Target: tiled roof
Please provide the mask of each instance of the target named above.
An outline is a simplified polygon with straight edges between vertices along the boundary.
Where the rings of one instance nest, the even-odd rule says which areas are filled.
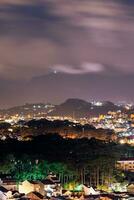
[[[122,158],[118,161],[134,161],[134,157],[126,157],[128,158],[125,157],[123,158]]]
[[[8,191],[5,187],[1,186],[0,187],[0,191],[4,193],[7,193]]]
[[[44,185],[51,185],[55,184],[52,180],[48,179],[45,179],[41,181]]]
[[[34,194],[36,196],[41,199],[43,199],[43,195],[42,195],[39,193],[35,191],[33,192],[31,192],[26,195],[29,196],[30,194]]]

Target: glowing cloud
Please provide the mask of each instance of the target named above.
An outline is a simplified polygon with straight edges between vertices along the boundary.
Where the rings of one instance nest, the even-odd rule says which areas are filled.
[[[103,65],[98,63],[90,63],[86,62],[84,63],[78,68],[68,65],[56,65],[51,69],[55,71],[53,72],[58,72],[72,74],[79,74],[92,73],[96,73],[104,71],[104,69],[105,69]]]

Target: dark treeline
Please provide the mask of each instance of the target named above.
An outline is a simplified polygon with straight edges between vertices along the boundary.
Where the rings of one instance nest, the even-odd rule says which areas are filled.
[[[47,172],[43,170],[47,168],[57,174],[61,178],[64,183],[67,181],[73,180],[75,179],[82,183],[87,183],[91,185],[108,185],[112,181],[116,179],[120,180],[125,177],[116,169],[116,161],[120,159],[121,156],[128,156],[129,152],[131,152],[131,147],[124,145],[119,145],[115,143],[111,142],[110,143],[97,140],[93,138],[89,139],[85,138],[81,139],[64,139],[57,134],[47,134],[34,137],[29,141],[20,141],[13,139],[8,139],[4,141],[0,141],[0,173],[13,173],[17,180],[34,179],[38,179],[44,177]]]
[[[85,138],[79,139],[65,139],[57,134],[51,134],[41,135],[34,137],[30,137],[30,140],[26,141],[19,141],[16,139],[11,139],[3,140],[5,141],[0,140],[0,147],[1,151],[0,152],[1,156],[4,152],[4,156],[6,154],[12,153],[19,156],[22,154],[33,155],[40,155],[48,159],[49,160],[57,160],[57,159],[62,161],[69,160],[86,159],[93,159],[94,157],[103,156],[111,156],[115,155],[119,157],[122,155],[125,156],[129,149],[130,151],[131,149],[132,148],[126,145],[121,145],[111,142],[103,142],[99,140],[97,140],[93,138],[89,139]]]

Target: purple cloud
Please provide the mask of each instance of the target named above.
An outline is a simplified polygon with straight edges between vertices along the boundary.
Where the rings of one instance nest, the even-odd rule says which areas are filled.
[[[134,47],[134,0],[111,0],[107,1],[103,0],[25,0],[0,0],[0,79],[1,105],[6,105],[25,102],[26,101],[41,101],[45,99],[58,101],[65,98],[73,96],[88,99],[90,95],[95,98],[100,99],[104,97],[114,100],[123,99],[128,99],[132,100],[134,97],[132,93],[133,89],[134,71],[134,61],[133,57]],[[53,71],[61,72],[59,73],[50,75],[48,74]]]
[[[95,0],[90,1],[84,0],[83,1],[77,0],[76,1],[70,0],[69,1],[61,0],[53,1],[55,0],[42,0],[38,1],[27,0],[23,1],[19,0],[2,0],[0,3],[0,13],[1,17],[0,24],[1,27],[0,32],[0,75],[6,78],[21,79],[25,78],[29,79],[34,76],[47,73],[52,66],[58,66],[59,62],[62,67],[61,71],[70,71],[77,73],[93,71],[89,65],[87,69],[81,66],[81,63],[103,63],[108,70],[110,65],[110,68],[121,73],[134,73],[133,62],[134,41],[133,37],[134,33],[134,23],[133,8],[130,3],[128,4],[124,1],[109,1],[107,2],[102,0],[100,1]],[[94,67],[94,72],[100,71]],[[75,68],[69,66],[76,66],[76,70]]]

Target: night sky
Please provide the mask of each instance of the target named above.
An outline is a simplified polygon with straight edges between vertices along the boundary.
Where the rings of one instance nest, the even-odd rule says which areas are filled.
[[[43,0],[0,0],[0,108],[8,107],[16,105],[20,105],[27,102],[46,102],[59,103],[70,97],[81,98],[89,101],[94,99],[99,100],[124,101],[134,101],[134,0]]]

